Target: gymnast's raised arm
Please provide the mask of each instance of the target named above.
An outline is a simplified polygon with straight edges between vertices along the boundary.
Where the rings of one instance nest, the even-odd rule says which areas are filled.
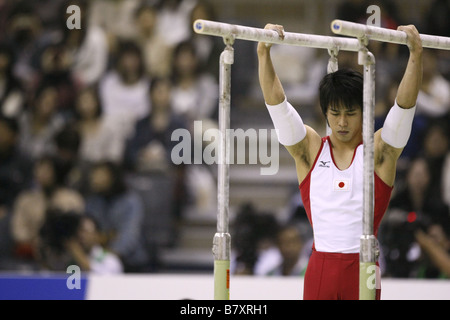
[[[297,112],[287,100],[285,93],[280,80],[275,71],[270,54],[271,45],[260,41],[257,48],[259,80],[266,105],[278,135],[279,142],[284,146],[295,160],[299,183],[302,181],[311,168],[316,155],[320,147],[321,139],[319,135],[310,127],[304,125],[300,116]],[[277,31],[280,37],[284,38],[284,29],[281,25],[267,24],[264,29],[271,29]]]
[[[407,26],[400,26],[398,30],[403,31],[407,34],[408,46],[410,53],[406,69],[398,89],[394,105],[390,110],[386,117],[383,127],[376,132],[374,139],[375,144],[374,157],[375,170],[379,177],[387,184],[392,186],[395,179],[396,163],[408,141],[411,132],[416,106],[417,97],[420,89],[422,78],[422,45],[420,35],[417,30],[412,24]]]

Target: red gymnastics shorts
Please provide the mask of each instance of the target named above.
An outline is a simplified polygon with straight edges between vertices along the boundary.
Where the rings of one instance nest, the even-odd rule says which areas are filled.
[[[359,300],[359,271],[360,267],[359,260],[359,253],[351,253],[349,254],[320,252],[313,250],[310,258],[308,264],[304,279],[304,285],[303,300]],[[379,276],[377,278],[376,300],[380,300]],[[377,266],[377,274],[379,268]]]

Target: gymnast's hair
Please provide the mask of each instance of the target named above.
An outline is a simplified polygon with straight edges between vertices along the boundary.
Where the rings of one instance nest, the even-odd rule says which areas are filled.
[[[328,74],[321,80],[319,88],[320,107],[325,117],[328,109],[338,109],[342,108],[351,109],[358,107],[363,111],[363,77],[361,73],[350,69],[342,69],[335,72]]]

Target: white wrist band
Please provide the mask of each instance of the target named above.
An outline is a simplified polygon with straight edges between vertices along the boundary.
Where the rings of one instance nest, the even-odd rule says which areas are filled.
[[[306,129],[300,116],[290,103],[286,99],[278,105],[268,105],[266,102],[266,106],[268,110],[272,120],[275,128],[277,132],[279,142],[283,145],[287,146],[291,146],[301,141],[305,138],[306,134]]]
[[[381,133],[381,137],[383,141],[395,148],[404,148],[406,145],[411,134],[412,124],[414,117],[416,106],[412,108],[406,109],[399,107],[396,100],[394,106],[390,110],[385,120]]]

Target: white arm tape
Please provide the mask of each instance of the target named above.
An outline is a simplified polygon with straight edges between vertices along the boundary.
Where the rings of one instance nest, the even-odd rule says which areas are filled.
[[[287,146],[291,146],[301,141],[305,138],[306,134],[306,129],[300,116],[290,103],[286,99],[278,105],[270,105],[266,104],[268,110],[272,120],[277,133],[279,142],[283,145]]]
[[[404,148],[406,145],[410,136],[415,112],[416,106],[410,109],[406,109],[399,107],[396,100],[394,106],[390,110],[385,120],[381,133],[381,137],[383,141],[395,148]]]

